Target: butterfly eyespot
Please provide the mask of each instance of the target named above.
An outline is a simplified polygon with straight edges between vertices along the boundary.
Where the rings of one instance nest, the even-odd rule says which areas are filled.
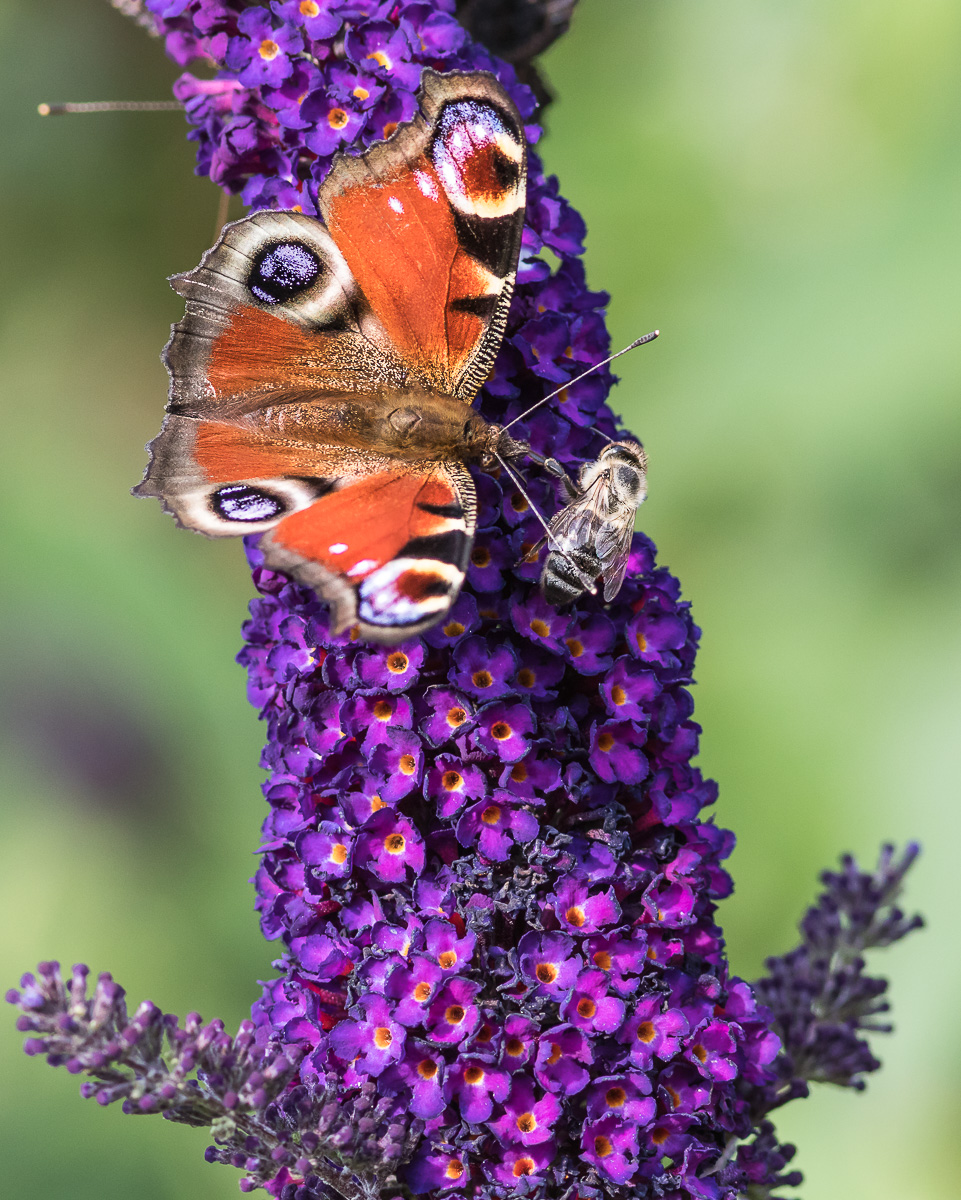
[[[226,485],[213,493],[210,499],[211,507],[216,515],[227,521],[249,522],[254,523],[273,519],[285,511],[286,505],[277,497],[265,491],[243,484]]]
[[[288,301],[314,284],[321,272],[320,258],[309,247],[297,242],[275,242],[263,247],[256,257],[247,282],[251,293],[263,303],[272,305]]]

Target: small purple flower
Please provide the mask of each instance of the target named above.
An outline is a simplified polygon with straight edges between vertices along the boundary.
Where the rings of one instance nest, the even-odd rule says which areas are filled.
[[[402,646],[386,647],[375,647],[357,654],[353,664],[359,684],[365,688],[384,688],[390,691],[406,690],[418,677],[419,669],[424,659],[424,646],[418,642],[410,642]]]
[[[677,1054],[683,1037],[687,1034],[689,1026],[687,1019],[679,1010],[670,1008],[662,1011],[662,997],[657,994],[639,1001],[632,1014],[617,1034],[618,1041],[628,1044],[631,1062],[640,1069],[647,1069],[656,1056],[665,1062]]]
[[[424,788],[425,796],[437,806],[438,815],[447,818],[454,816],[469,802],[486,796],[488,789],[487,776],[478,767],[451,756],[439,755],[434,760],[434,764],[428,772]]]
[[[540,827],[537,818],[528,811],[515,805],[509,793],[495,791],[490,799],[486,799],[467,810],[457,824],[456,835],[459,842],[466,846],[476,845],[478,851],[485,858],[497,862],[507,860],[514,845],[530,842],[537,834]]]
[[[411,822],[388,809],[377,812],[358,837],[355,862],[379,880],[394,883],[407,879],[411,873],[420,873],[424,864],[424,850],[422,840]]]
[[[291,56],[302,53],[304,49],[302,34],[286,25],[275,26],[270,12],[266,8],[255,7],[243,10],[237,20],[238,36],[230,39],[226,54],[226,66],[237,73],[239,81],[245,86],[254,88],[260,86],[279,87],[294,69]]]
[[[653,1121],[657,1112],[656,1102],[651,1095],[651,1085],[647,1076],[636,1071],[622,1075],[597,1078],[587,1093],[586,1104],[589,1117],[596,1120],[610,1115],[621,1121],[629,1122],[641,1129]]]
[[[600,691],[604,698],[609,716],[617,720],[630,720],[646,723],[653,704],[662,689],[655,674],[627,658],[620,658],[614,665],[601,684]]]
[[[549,605],[538,591],[533,591],[527,600],[514,602],[511,609],[511,619],[514,627],[521,636],[546,649],[558,651],[571,623],[569,615],[563,613]]]
[[[413,91],[420,83],[421,66],[413,62],[410,43],[405,32],[386,20],[368,22],[349,31],[345,40],[345,51],[351,62],[392,85]]]
[[[579,674],[592,675],[606,671],[611,665],[610,651],[615,641],[614,627],[609,619],[600,614],[583,617],[576,617],[569,624],[564,636],[564,644],[573,667]]]
[[[311,40],[320,41],[333,37],[339,30],[342,24],[342,18],[335,12],[341,5],[339,0],[272,0],[271,7],[276,15],[287,25],[302,26]]]
[[[631,722],[608,722],[592,727],[590,761],[594,769],[600,778],[609,782],[618,781],[629,784],[639,783],[648,774],[649,766],[647,758],[641,749],[646,740],[645,732]]]
[[[523,1076],[514,1076],[509,1098],[504,1102],[502,1115],[490,1123],[490,1127],[497,1136],[507,1142],[519,1144],[528,1147],[547,1141],[551,1138],[552,1126],[559,1116],[561,1109],[560,1103],[555,1093],[547,1092],[538,1099],[533,1084]]]
[[[575,941],[564,934],[552,933],[538,934],[530,931],[522,937],[518,945],[518,954],[521,975],[534,994],[540,994],[559,999],[571,988],[583,964],[580,956],[575,953]]]
[[[332,1049],[343,1060],[362,1066],[369,1074],[376,1076],[402,1056],[407,1031],[393,1016],[390,1006],[385,998],[368,994],[360,998],[351,1011],[352,1017],[335,1026],[330,1035]]]
[[[432,1005],[426,1019],[426,1023],[430,1040],[442,1044],[458,1044],[476,1029],[480,1016],[475,1000],[480,984],[455,977],[444,985]]]
[[[622,914],[612,889],[592,894],[584,882],[576,878],[567,878],[561,884],[552,898],[554,911],[561,924],[572,932],[584,934],[596,933],[602,928],[616,923]]]
[[[632,1180],[636,1172],[636,1156],[638,1151],[637,1130],[633,1124],[620,1122],[616,1116],[609,1115],[585,1125],[581,1143],[584,1158],[597,1168],[605,1176],[618,1184],[625,1185]]]
[[[583,1090],[590,1080],[590,1066],[595,1062],[590,1039],[583,1031],[570,1025],[560,1025],[544,1033],[539,1041],[534,1071],[537,1081],[548,1091],[559,1092],[564,1095],[573,1095]]]
[[[453,683],[467,693],[476,697],[481,701],[492,700],[512,692],[511,680],[516,668],[516,658],[512,650],[505,646],[491,646],[486,639],[475,636],[461,641],[455,649],[453,658],[455,670],[451,678]]]
[[[495,1101],[500,1102],[505,1100],[510,1090],[510,1076],[506,1071],[493,1067],[487,1062],[467,1058],[457,1063],[448,1076],[446,1091],[448,1099],[457,1101],[463,1119],[472,1123],[487,1121],[491,1115]]]
[[[481,749],[507,763],[514,763],[525,756],[530,746],[530,737],[534,730],[535,722],[532,712],[526,705],[519,703],[494,702],[478,712],[476,726],[471,739]]]
[[[586,970],[581,973],[575,982],[571,995],[561,1009],[561,1015],[573,1026],[583,1031],[594,1033],[612,1033],[621,1025],[625,1011],[624,1003],[615,997],[608,995],[609,981],[607,974],[599,970]]]
[[[705,1027],[695,1032],[685,1050],[685,1057],[707,1078],[724,1081],[732,1079],[737,1075],[737,1066],[733,1059],[736,1049],[736,1042],[731,1033],[731,1026],[722,1021],[712,1021]]]

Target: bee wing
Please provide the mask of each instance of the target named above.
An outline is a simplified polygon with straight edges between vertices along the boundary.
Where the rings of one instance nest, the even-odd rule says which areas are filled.
[[[556,549],[567,551],[588,547],[593,551],[595,542],[604,520],[603,513],[604,487],[599,479],[586,491],[573,500],[556,514],[549,523],[549,550]]]
[[[594,541],[594,548],[602,568],[601,572],[604,582],[604,601],[609,602],[615,598],[623,583],[630,552],[633,530],[632,512],[617,519],[605,522]]]

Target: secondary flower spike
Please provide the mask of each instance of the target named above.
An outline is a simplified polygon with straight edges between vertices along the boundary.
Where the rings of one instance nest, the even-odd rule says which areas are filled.
[[[238,1038],[189,1017],[183,1029],[148,1004],[128,1021],[120,989],[104,976],[88,1001],[83,967],[65,984],[55,964],[45,964],[14,993],[30,1052],[111,1083],[84,1093],[215,1126],[208,1157],[244,1170],[243,1191],[260,1186],[281,1200],[392,1200],[401,1193],[454,1200],[731,1199],[799,1182],[765,1115],[824,1073],[831,1046],[843,1042],[843,1083],[873,1068],[853,1023],[835,1037],[813,1021],[811,989],[825,978],[815,948],[829,944],[842,894],[879,945],[913,927],[889,911],[904,871],[886,860],[871,884],[849,863],[818,918],[805,923],[807,952],[772,961],[760,995],[730,972],[714,908],[733,886],[722,864],[735,843],[707,814],[718,792],[692,763],[699,745],[690,688],[699,633],[675,578],[656,563],[652,542],[635,533],[623,586],[612,603],[586,593],[562,611],[544,602],[529,554],[543,530],[511,479],[477,472],[478,528],[464,591],[441,623],[403,646],[379,647],[331,633],[327,608],[312,593],[264,567],[256,536],[246,542],[258,595],[244,630],[250,698],[266,722],[267,813],[255,883],[263,933],[284,947]],[[336,152],[364,149],[413,116],[422,69],[494,72],[523,116],[530,148],[539,140],[533,92],[463,30],[454,0],[285,0],[259,7],[224,0],[146,0],[173,59],[200,67],[176,81],[198,147],[197,170],[256,208],[295,208],[310,215]],[[606,401],[610,370],[562,386],[609,353],[602,294],[588,289],[581,259],[585,226],[531,151],[522,256],[502,349],[478,401],[483,415],[558,461],[573,474],[602,450],[594,431],[624,437]],[[877,990],[852,959],[846,976],[869,1016]],[[529,496],[542,512],[558,508],[552,480],[533,476]],[[473,29],[494,27],[496,5],[466,4]],[[805,1060],[800,1047],[814,1030],[817,1061]],[[521,415],[560,384],[558,396],[526,417]]]

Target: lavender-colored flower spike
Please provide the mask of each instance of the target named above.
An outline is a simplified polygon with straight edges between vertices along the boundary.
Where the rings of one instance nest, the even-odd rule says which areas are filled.
[[[909,858],[868,878],[848,862],[804,927],[805,943],[754,989],[730,974],[714,907],[732,888],[722,864],[735,840],[704,817],[717,792],[692,763],[699,744],[689,689],[699,633],[674,577],[656,565],[651,541],[635,534],[626,582],[612,605],[586,595],[565,612],[545,604],[528,553],[542,533],[526,498],[505,477],[478,476],[478,529],[466,589],[445,620],[420,640],[387,650],[330,634],[327,610],[312,593],[263,567],[254,538],[247,545],[258,591],[245,632],[250,697],[267,723],[267,815],[256,882],[263,934],[284,943],[277,969],[236,1040],[189,1017],[184,1029],[147,1004],[130,1021],[108,976],[87,1001],[80,968],[68,988],[50,964],[9,997],[24,1009],[29,1050],[98,1079],[84,1094],[213,1126],[209,1158],[242,1168],[244,1190],[261,1186],[282,1200],[420,1195],[465,1200],[534,1196],[571,1200],[608,1197],[727,1200],[797,1182],[765,1114],[817,1078],[853,1084],[874,1065],[861,1040],[882,988],[862,975],[860,949],[893,940],[914,926],[889,908]],[[421,69],[494,71],[529,122],[536,98],[514,69],[471,40],[455,14],[501,41],[532,83],[528,56],[567,23],[572,0],[536,0],[514,6],[476,0],[277,0],[257,6],[230,0],[145,0],[173,58],[216,67],[214,79],[184,73],[175,86],[198,146],[198,171],[254,206],[315,210],[316,193],[337,151],[363,149],[412,116]],[[488,421],[519,421],[517,434],[572,469],[599,453],[593,430],[619,435],[606,399],[610,370],[562,386],[608,353],[603,294],[588,290],[581,258],[584,224],[531,153],[527,223],[504,347],[480,398]],[[553,485],[535,477],[529,490],[537,507],[554,511]],[[520,415],[559,384],[559,396],[527,418]],[[537,255],[546,247],[560,260],[555,270]]]

